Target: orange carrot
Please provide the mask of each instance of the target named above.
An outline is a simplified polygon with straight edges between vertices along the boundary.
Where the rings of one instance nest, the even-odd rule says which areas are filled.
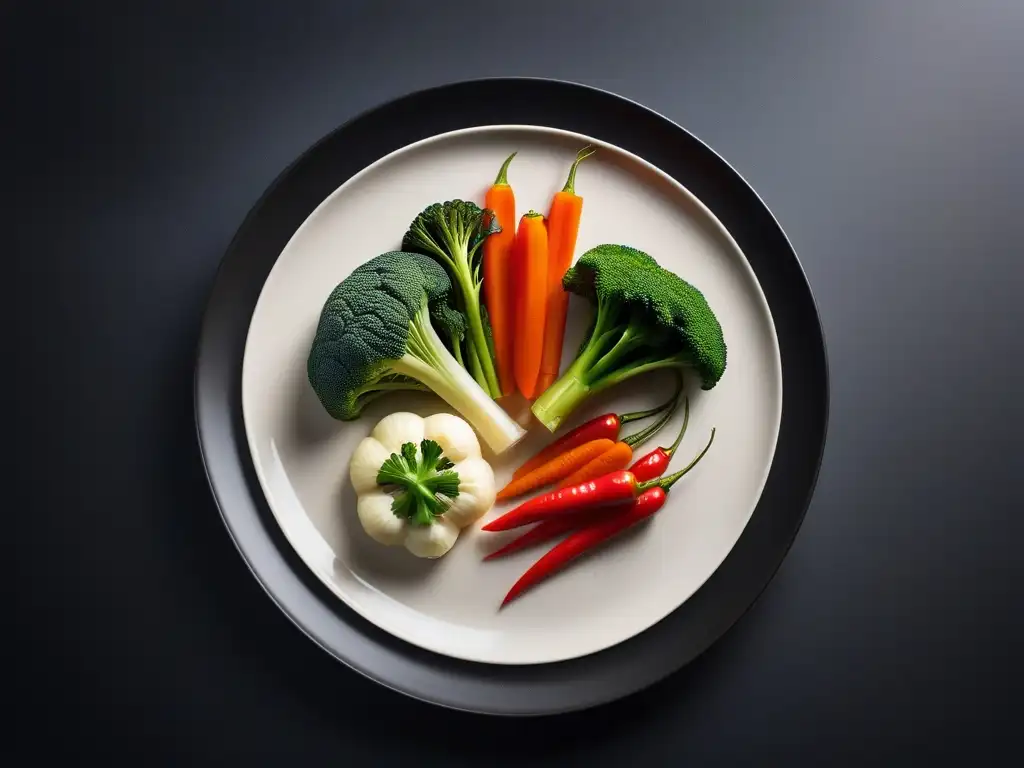
[[[502,230],[486,238],[483,245],[483,284],[484,298],[492,329],[501,394],[506,397],[515,391],[515,379],[513,365],[514,310],[513,306],[511,250],[515,237],[515,199],[513,191],[507,180],[507,170],[517,152],[513,152],[503,163],[493,185],[487,191],[485,198],[485,207],[493,211]]]
[[[513,480],[497,493],[497,500],[513,498],[563,479],[598,456],[609,450],[614,444],[611,440],[604,438],[588,442],[558,456],[524,476]]]
[[[541,215],[531,210],[521,218],[516,238],[515,253],[517,279],[515,288],[516,296],[515,338],[513,342],[515,381],[521,393],[528,399],[534,398],[543,352],[543,333],[547,294],[548,237],[544,219]]]
[[[683,381],[682,376],[677,376],[677,387],[669,408],[657,421],[641,430],[626,436],[613,444],[604,452],[593,458],[559,483],[555,489],[575,486],[614,471],[628,468],[632,461],[634,450],[656,434],[672,417],[678,407]]]
[[[583,160],[593,155],[597,150],[588,146],[579,151],[570,169],[566,183],[562,190],[554,195],[549,212],[549,225],[548,297],[546,310],[542,362],[535,394],[540,395],[558,378],[560,367],[569,296],[562,286],[562,278],[571,265],[576,245],[584,199],[576,194],[574,187],[577,168]]]
[[[632,461],[633,453],[632,449],[627,443],[620,441],[615,443],[604,452],[592,459],[558,484],[556,489],[574,486],[616,470],[626,469]]]

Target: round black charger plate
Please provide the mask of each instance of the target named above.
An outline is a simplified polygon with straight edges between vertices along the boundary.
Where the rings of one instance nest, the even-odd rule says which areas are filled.
[[[276,179],[245,219],[224,257],[213,286],[202,325],[195,376],[195,413],[199,442],[210,485],[230,535],[254,575],[279,608],[318,645],[351,668],[392,689],[431,703],[462,710],[505,715],[543,715],[587,708],[636,692],[684,666],[712,645],[749,609],[773,577],[793,542],[811,498],[823,454],[828,418],[828,369],[823,333],[810,288],[795,252],[774,216],[744,179],[714,151],[674,122],[632,101],[598,89],[561,81],[517,78],[460,82],[410,94],[362,114],[312,146]],[[734,237],[753,268],[772,311],[781,352],[783,380],[782,418],[775,456],[764,491],[743,534],[722,565],[688,601],[650,629],[605,651],[560,663],[523,666],[484,665],[450,658],[418,648],[387,634],[346,607],[305,566],[283,536],[260,489],[247,444],[241,410],[241,374],[244,345],[252,313],[267,275],[287,242],[315,207],[346,180],[374,161],[410,143],[455,129],[498,124],[542,125],[587,134],[638,155],[676,179],[707,205]]]

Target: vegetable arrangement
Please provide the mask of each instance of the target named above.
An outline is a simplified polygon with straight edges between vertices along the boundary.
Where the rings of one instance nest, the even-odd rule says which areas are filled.
[[[573,488],[576,498],[567,503],[560,490],[539,498],[530,512],[516,516],[529,502],[485,526],[483,530],[505,530],[492,525],[504,519],[508,528],[524,525],[524,521],[546,520],[558,532],[536,534],[518,549],[571,530],[569,536],[557,544],[530,567],[511,588],[502,602],[504,606],[547,577],[564,568],[581,555],[636,524],[651,517],[663,507],[671,487],[700,461],[711,447],[715,434],[714,428],[707,445],[686,467],[668,477],[640,483],[631,472],[616,472]]]
[[[702,452],[683,469],[664,477],[688,427],[690,402],[683,394],[684,372],[694,371],[705,391],[713,388],[725,372],[727,352],[721,326],[701,291],[639,250],[622,244],[596,245],[573,261],[581,229],[583,197],[576,193],[576,173],[597,150],[587,145],[576,154],[561,190],[551,198],[547,217],[531,209],[517,219],[516,197],[508,176],[516,151],[507,156],[480,204],[460,198],[434,203],[420,211],[405,230],[400,250],[382,253],[361,265],[333,289],[323,305],[307,360],[308,381],[326,412],[342,422],[358,419],[367,404],[388,393],[431,390],[461,415],[393,413],[380,421],[350,457],[349,476],[357,494],[357,516],[367,535],[384,546],[402,545],[417,557],[436,558],[448,553],[463,529],[479,520],[495,503],[554,486],[484,524],[482,531],[497,532],[533,526],[484,558],[490,561],[563,536],[510,588],[503,605],[618,533],[654,515],[664,504],[669,489],[704,457],[714,440],[715,430]],[[514,446],[527,432],[495,401],[519,393],[531,403],[532,416],[554,434],[590,397],[645,373],[662,369],[675,370],[676,390],[660,405],[634,413],[603,413],[560,436],[517,468],[506,486],[497,490],[491,466],[483,459],[477,433],[496,456]],[[570,294],[590,302],[594,311],[586,337],[566,371],[560,368]],[[636,450],[670,421],[681,404],[685,415],[674,442],[635,459]],[[625,424],[655,417],[652,424],[622,437]]]
[[[603,474],[602,467],[613,469],[627,466],[632,456],[632,449],[654,435],[670,419],[682,388],[681,378],[672,399],[653,409],[617,417],[613,414],[600,417],[583,425],[530,460],[514,475],[512,481],[499,491],[497,499],[503,500],[517,497],[543,486],[572,478],[577,482]],[[613,430],[607,428],[614,420],[620,425],[629,421],[654,415],[667,409],[668,413],[651,427],[615,442],[619,430],[618,426]],[[546,458],[543,462],[535,465],[535,460],[542,455]],[[612,466],[621,461],[621,467]],[[557,446],[560,450],[550,451]]]
[[[601,519],[610,513],[615,514],[617,510],[587,510],[562,515],[543,521],[527,532],[486,556],[487,560],[494,559],[542,542]],[[629,469],[638,481],[647,481],[660,477],[668,467],[671,458],[685,434],[689,419],[689,399],[684,397],[684,418],[682,426],[673,444],[668,447],[659,447],[637,460]]]
[[[545,578],[562,569],[581,555],[636,524],[651,517],[664,506],[669,490],[676,481],[690,470],[706,453],[715,437],[712,429],[711,438],[706,447],[686,468],[663,480],[643,484],[637,487],[643,489],[636,498],[622,509],[605,515],[575,531],[550,550],[528,569],[512,587],[501,604],[507,604]]]
[[[534,498],[484,525],[482,531],[504,531],[571,513],[583,509],[590,509],[633,501],[645,491],[666,482],[673,483],[688,472],[705,453],[701,453],[698,458],[683,470],[663,480],[659,479],[640,481],[632,471],[626,470],[615,471],[571,487],[558,489]]]

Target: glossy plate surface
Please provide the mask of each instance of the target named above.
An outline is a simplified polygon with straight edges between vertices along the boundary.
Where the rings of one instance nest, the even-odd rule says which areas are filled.
[[[345,183],[304,222],[276,262],[258,302],[248,336],[243,367],[243,412],[254,464],[275,517],[303,561],[346,604],[383,629],[423,648],[472,661],[508,664],[553,662],[593,653],[630,638],[673,611],[712,574],[741,535],[767,478],[778,432],[782,400],[780,355],[768,306],[752,272],[734,240],[704,206],[676,182],[639,158],[590,137],[542,128],[499,126],[458,131],[425,140],[385,157]],[[324,299],[340,280],[369,258],[400,247],[401,237],[416,214],[430,203],[461,197],[481,202],[487,185],[509,152],[518,151],[510,172],[519,211],[547,209],[578,149],[591,143],[599,150],[580,167],[575,184],[585,200],[577,253],[604,242],[636,246],[701,289],[719,318],[728,346],[728,370],[713,391],[701,392],[696,374],[688,378],[692,417],[673,467],[683,467],[704,445],[714,425],[716,442],[698,467],[672,489],[666,506],[653,520],[606,546],[499,612],[500,599],[516,580],[552,543],[484,564],[481,556],[524,531],[496,534],[470,527],[446,556],[432,562],[374,542],[362,530],[346,468],[353,451],[381,417],[395,411],[454,412],[436,396],[402,393],[381,398],[356,422],[335,422],[321,407],[306,378],[306,360]],[[634,378],[575,414],[575,423],[608,410],[621,413],[653,407],[672,393],[672,378],[664,373]],[[525,458],[555,438],[522,407],[521,421],[531,428],[530,439],[499,457],[486,452],[501,487]],[[591,316],[587,302],[578,300],[568,325],[563,368],[567,367]],[[670,444],[683,419],[680,411],[644,450]],[[521,499],[497,505],[484,522],[513,507]],[[628,424],[624,435],[646,425]]]

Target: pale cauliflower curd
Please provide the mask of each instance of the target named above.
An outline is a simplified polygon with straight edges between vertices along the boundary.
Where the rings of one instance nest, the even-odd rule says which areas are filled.
[[[357,447],[350,461],[350,477],[358,498],[357,513],[365,532],[379,543],[390,546],[402,545],[417,557],[438,558],[447,553],[455,543],[462,529],[480,519],[494,505],[496,489],[492,467],[482,458],[480,444],[474,431],[466,421],[452,414],[440,413],[424,418],[412,413],[400,412],[384,417]]]

